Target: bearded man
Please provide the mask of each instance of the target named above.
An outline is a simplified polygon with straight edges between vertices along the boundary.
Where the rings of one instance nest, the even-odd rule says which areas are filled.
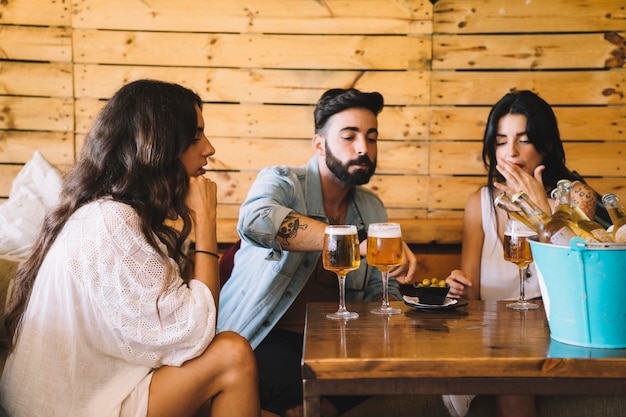
[[[380,272],[365,262],[367,246],[366,232],[369,224],[387,221],[387,213],[382,201],[371,191],[364,186],[375,172],[378,149],[378,115],[383,107],[383,96],[377,92],[365,93],[352,89],[330,89],[321,96],[314,111],[315,131],[312,141],[315,154],[304,167],[274,166],[263,169],[253,184],[240,210],[238,232],[242,239],[240,249],[235,253],[233,270],[220,295],[218,330],[233,330],[247,338],[255,351],[259,368],[261,404],[267,415],[302,416],[302,382],[300,368],[306,303],[319,301],[338,301],[338,282],[335,273],[324,270],[321,257],[325,227],[329,224],[345,224],[356,225],[359,235],[362,260],[360,268],[347,274],[345,298],[347,302],[363,302],[379,300],[382,296],[382,281]],[[402,300],[398,282],[412,283],[416,272],[416,259],[408,246],[403,242],[403,264],[390,272],[389,297]],[[332,402],[322,401],[323,415],[335,415],[350,406],[351,402],[331,397]]]

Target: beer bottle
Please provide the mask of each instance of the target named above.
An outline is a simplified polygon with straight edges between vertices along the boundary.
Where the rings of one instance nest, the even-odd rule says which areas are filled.
[[[603,194],[602,201],[606,208],[613,223],[613,228],[612,233],[614,241],[622,243],[626,242],[626,209],[621,204],[617,196],[612,193]]]
[[[505,193],[500,193],[494,200],[494,205],[506,211],[513,217],[518,220],[537,233],[539,232],[537,226],[530,221],[523,213],[519,207],[514,203],[512,201],[509,195]]]
[[[589,219],[585,212],[577,206],[572,206],[572,216],[577,223],[579,227],[585,230],[593,235],[599,242],[606,243],[613,243],[614,240],[611,234],[599,223],[595,221]]]
[[[557,204],[552,215],[551,222],[555,222],[559,225],[561,221],[567,223],[572,230],[587,243],[596,243],[600,241],[589,231],[579,225],[572,215],[571,198],[571,192],[572,184],[570,180],[566,179],[562,179],[557,182],[556,193]]]
[[[569,223],[558,217],[552,218],[531,200],[525,192],[521,191],[511,197],[511,201],[521,209],[527,219],[534,225],[532,228],[538,231],[539,240],[544,243],[551,243],[557,245],[567,246],[572,238],[577,236],[576,232],[570,227]]]
[[[562,219],[566,221],[574,222],[571,212],[571,182],[566,179],[562,179],[557,182],[556,192],[554,196],[557,200],[557,204],[553,211],[552,218],[557,217]]]

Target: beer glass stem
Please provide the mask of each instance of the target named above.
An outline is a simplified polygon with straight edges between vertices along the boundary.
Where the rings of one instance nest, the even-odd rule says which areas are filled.
[[[382,279],[383,294],[382,307],[383,309],[387,309],[391,306],[389,305],[388,288],[388,271],[384,271],[381,273]]]
[[[351,312],[347,310],[345,302],[345,286],[346,274],[341,275],[337,272],[339,291],[339,306],[337,312],[327,314],[326,317],[330,319],[337,320],[348,320],[355,319],[359,316],[357,312]]]
[[[527,264],[525,267],[518,267],[520,284],[519,282],[519,297],[518,301],[511,303],[507,304],[506,307],[511,309],[518,310],[533,310],[538,308],[538,305],[533,303],[526,300],[525,295],[525,283],[526,273],[528,266]]]
[[[519,298],[519,302],[521,303],[526,302],[525,295],[525,283],[524,283],[528,266],[524,266],[519,268]]]
[[[338,312],[341,313],[347,312],[347,309],[345,303],[345,285],[346,275],[343,275],[337,274],[338,278],[339,290],[339,305]]]
[[[376,314],[389,314],[391,315],[396,314],[400,314],[402,310],[398,308],[391,307],[389,303],[388,286],[388,274],[389,272],[387,268],[385,271],[381,270],[382,284],[383,289],[382,296],[382,304],[381,306],[370,311],[371,313]]]

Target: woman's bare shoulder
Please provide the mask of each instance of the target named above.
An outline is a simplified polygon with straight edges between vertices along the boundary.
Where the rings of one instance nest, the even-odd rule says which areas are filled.
[[[482,187],[469,194],[466,200],[465,207],[465,213],[466,215],[470,212],[476,211],[480,214],[481,207],[482,191]]]

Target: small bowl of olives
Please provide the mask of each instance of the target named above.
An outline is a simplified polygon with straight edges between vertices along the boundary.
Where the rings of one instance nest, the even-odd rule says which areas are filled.
[[[447,295],[450,289],[445,280],[436,278],[426,278],[421,281],[413,284],[413,287],[410,294],[419,298],[419,302],[423,304],[438,305],[442,305],[445,301]]]

